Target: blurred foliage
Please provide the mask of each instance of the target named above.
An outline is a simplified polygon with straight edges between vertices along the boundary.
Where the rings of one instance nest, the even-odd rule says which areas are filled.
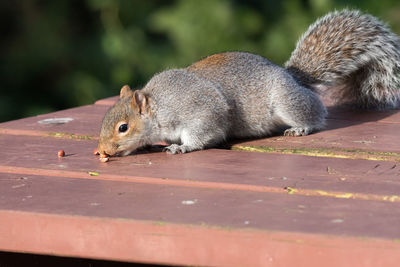
[[[153,74],[167,68],[183,67],[212,53],[236,50],[253,52],[262,55],[278,64],[283,64],[293,49],[297,39],[317,17],[335,9],[356,8],[377,16],[390,25],[395,32],[400,33],[400,0],[366,0],[362,1],[326,0],[291,0],[283,1],[267,0],[263,1],[251,0],[163,0],[86,0],[41,0],[15,0],[13,1],[0,1],[0,30],[2,38],[0,44],[1,61],[0,68],[0,121],[29,116],[75,106],[93,103],[97,99],[118,94],[120,87],[126,83],[134,87],[142,86]]]

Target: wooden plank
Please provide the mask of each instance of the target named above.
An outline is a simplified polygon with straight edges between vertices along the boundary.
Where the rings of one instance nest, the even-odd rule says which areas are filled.
[[[95,105],[99,105],[112,106],[117,100],[118,102],[119,96],[114,96],[112,97],[111,97],[99,100],[95,102]]]
[[[306,266],[310,257],[317,266],[334,266],[345,261],[354,262],[353,266],[369,266],[367,264],[385,264],[392,267],[400,255],[396,252],[400,247],[398,231],[399,205],[392,203],[343,199],[327,199],[279,194],[191,188],[94,180],[45,177],[28,175],[1,174],[0,195],[0,249],[7,251],[21,251],[69,256],[170,264],[187,264],[211,266],[222,265],[263,266],[267,263],[292,264],[298,260],[297,266]],[[332,257],[333,261],[326,260]]]
[[[99,135],[102,118],[109,107],[101,105],[90,105],[46,114],[7,122],[0,124],[0,134],[20,135],[65,137],[67,138],[72,135],[83,138],[83,139],[96,137]]]
[[[41,253],[44,247],[52,254],[70,256],[153,263],[211,266],[366,266],[397,266],[400,258],[398,242],[373,239],[364,239],[330,236],[312,235],[299,233],[265,232],[254,230],[246,230],[232,231],[228,229],[187,225],[163,224],[131,220],[119,220],[81,216],[64,216],[23,212],[0,211],[1,221],[10,228],[0,228],[0,235],[5,238],[0,239],[0,249],[26,250],[30,252]]]
[[[375,160],[381,160],[400,161],[400,144],[392,141],[396,138],[395,133],[400,132],[400,124],[396,123],[364,122],[356,124],[342,120],[328,120],[328,124],[327,129],[307,136],[297,137],[291,137],[277,136],[255,140],[245,141],[238,140],[232,147],[244,150],[254,148],[258,151],[281,153],[295,153],[307,155],[350,158],[361,158]]]
[[[353,110],[347,110],[335,107],[330,107],[326,128],[319,132],[307,136],[299,137],[292,137],[276,136],[253,140],[235,141],[233,145],[233,149],[264,152],[298,154],[325,157],[354,158],[377,160],[400,161],[400,144],[392,141],[396,139],[396,133],[400,131],[400,114],[399,110],[379,111]]]
[[[51,214],[97,217],[104,217],[118,219],[132,219],[142,221],[152,221],[156,223],[168,223],[198,225],[206,227],[211,226],[233,229],[252,229],[325,234],[383,238],[391,240],[400,239],[399,227],[400,217],[400,203],[337,198],[332,198],[264,192],[256,192],[249,190],[234,190],[222,188],[203,188],[165,184],[142,183],[88,179],[55,178],[57,177],[19,174],[1,174],[0,187],[0,210],[21,211]]]
[[[400,124],[400,113],[398,109],[392,110],[381,111],[377,110],[366,110],[348,109],[341,107],[328,106],[328,114],[327,118],[330,119],[350,121],[359,123],[366,122],[374,122],[393,123]]]
[[[0,136],[0,146],[13,145],[13,151],[3,151],[0,160],[0,172],[18,172],[35,174],[37,168],[45,170],[39,174],[46,174],[46,170],[53,170],[52,175],[67,173],[74,176],[86,178],[89,171],[100,173],[98,179],[122,179],[126,177],[140,177],[136,180],[144,180],[148,177],[156,178],[163,183],[172,183],[195,186],[196,184],[200,186],[219,187],[224,183],[234,184],[238,188],[242,185],[248,185],[258,191],[266,191],[265,186],[270,187],[272,191],[288,193],[285,188],[298,189],[290,192],[297,194],[326,195],[330,197],[335,197],[334,192],[339,192],[336,197],[357,197],[356,193],[364,194],[366,198],[376,199],[374,195],[380,196],[380,200],[399,201],[400,181],[398,177],[400,170],[396,163],[355,160],[309,157],[298,155],[286,155],[220,150],[214,149],[181,155],[171,155],[161,152],[141,153],[125,157],[113,158],[107,163],[102,163],[91,153],[96,143],[94,140],[82,141],[71,139],[62,139],[16,136]],[[57,158],[58,149],[64,149],[68,155],[64,158]]]

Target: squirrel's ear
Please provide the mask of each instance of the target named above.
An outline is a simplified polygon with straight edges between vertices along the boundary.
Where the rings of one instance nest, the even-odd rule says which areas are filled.
[[[127,85],[125,85],[121,88],[120,93],[120,99],[128,97],[131,97],[132,96],[132,92],[131,88]]]
[[[137,90],[133,92],[133,94],[131,102],[131,107],[135,110],[140,114],[143,114],[147,112],[148,110],[148,97],[138,90]]]

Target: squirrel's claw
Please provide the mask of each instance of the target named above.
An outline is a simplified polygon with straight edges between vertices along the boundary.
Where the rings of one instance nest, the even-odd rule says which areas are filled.
[[[164,152],[166,152],[168,154],[181,154],[186,153],[186,150],[184,146],[183,145],[173,144],[169,146],[164,148],[163,151]]]
[[[311,131],[310,128],[306,127],[291,127],[293,128],[286,129],[284,132],[284,136],[304,136],[308,135]]]

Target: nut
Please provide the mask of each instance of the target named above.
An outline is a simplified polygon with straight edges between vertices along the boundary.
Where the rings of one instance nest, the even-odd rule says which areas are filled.
[[[102,158],[101,156],[99,160],[103,163],[104,163],[109,161],[109,157],[104,157]]]
[[[58,153],[58,157],[64,157],[65,155],[65,151],[63,150],[59,150]]]

